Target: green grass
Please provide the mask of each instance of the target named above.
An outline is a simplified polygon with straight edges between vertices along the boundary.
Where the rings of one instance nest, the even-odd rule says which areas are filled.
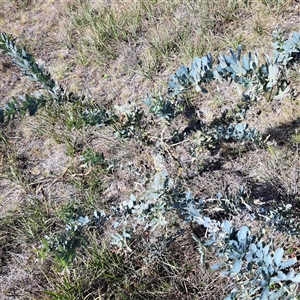
[[[131,70],[140,69],[142,74],[151,78],[167,67],[177,56],[186,62],[198,55],[203,55],[221,45],[211,37],[214,30],[223,31],[222,34],[232,34],[230,28],[235,24],[247,6],[241,2],[216,1],[216,3],[208,1],[194,1],[186,5],[178,0],[171,4],[167,1],[156,1],[152,3],[144,0],[137,3],[129,2],[121,6],[109,5],[104,2],[100,2],[92,8],[88,1],[80,1],[70,6],[69,11],[69,16],[73,31],[69,33],[70,45],[74,45],[79,51],[81,63],[86,63],[94,61],[101,65],[110,60],[116,60],[123,55],[122,50],[127,49],[135,58]],[[224,47],[232,46],[229,41]]]

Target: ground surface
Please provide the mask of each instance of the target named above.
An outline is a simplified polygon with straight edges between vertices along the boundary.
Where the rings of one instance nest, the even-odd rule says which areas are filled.
[[[131,194],[141,197],[159,172],[166,171],[176,184],[185,191],[190,190],[196,198],[213,199],[219,192],[223,195],[234,195],[244,186],[252,203],[291,204],[297,223],[299,207],[299,79],[299,72],[292,77],[293,95],[281,101],[270,101],[263,97],[253,109],[249,124],[263,133],[264,147],[246,144],[222,143],[214,149],[202,149],[197,130],[199,121],[212,122],[225,108],[235,107],[238,98],[235,86],[211,84],[207,94],[193,93],[189,100],[190,107],[185,114],[178,116],[170,126],[157,119],[146,129],[152,143],[146,143],[137,138],[124,140],[116,138],[113,127],[81,126],[76,123],[80,106],[49,106],[37,112],[36,116],[14,121],[0,131],[0,252],[1,256],[0,283],[0,299],[223,299],[230,291],[227,280],[210,271],[209,266],[217,261],[212,253],[207,253],[206,268],[201,265],[197,244],[191,235],[199,230],[192,225],[182,225],[174,215],[170,226],[153,232],[148,230],[133,236],[130,246],[134,251],[123,253],[109,246],[109,231],[92,229],[86,233],[89,246],[79,248],[75,261],[67,269],[52,255],[41,256],[41,246],[45,237],[63,231],[70,216],[92,216],[94,211],[107,210],[128,200]],[[143,0],[139,1],[37,0],[17,1],[0,0],[0,31],[14,35],[17,45],[24,45],[40,65],[44,64],[54,79],[67,89],[81,96],[85,94],[87,102],[108,108],[133,102],[145,109],[142,101],[148,94],[166,93],[168,78],[182,65],[189,65],[195,56],[202,56],[209,52],[216,58],[219,52],[225,53],[241,44],[245,52],[257,49],[259,53],[271,53],[271,33],[279,25],[287,35],[294,31],[299,31],[300,9],[298,1],[259,0],[249,1],[193,1]],[[35,91],[37,86],[28,80],[11,61],[10,57],[0,54],[0,107],[13,97]],[[280,234],[277,245],[284,245],[285,249],[299,249],[298,240]],[[162,246],[161,239],[175,234],[180,228],[185,230],[170,246]],[[249,220],[233,214],[229,216],[237,226],[248,224]],[[209,212],[222,221],[225,216],[220,212]],[[186,133],[186,138],[180,141],[173,138]],[[253,222],[254,228],[260,225]]]

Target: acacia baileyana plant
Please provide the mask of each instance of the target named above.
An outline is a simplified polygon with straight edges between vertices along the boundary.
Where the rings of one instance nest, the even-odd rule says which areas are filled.
[[[171,78],[166,95],[151,96],[149,94],[144,102],[150,109],[147,113],[140,107],[134,103],[122,107],[122,114],[119,107],[112,109],[107,109],[95,103],[92,107],[83,97],[78,97],[71,92],[67,92],[63,87],[54,81],[44,67],[37,64],[33,56],[28,53],[24,47],[17,47],[13,37],[4,33],[0,33],[0,49],[11,57],[14,63],[19,66],[23,74],[31,80],[39,83],[41,88],[36,94],[15,97],[3,107],[0,107],[0,123],[7,124],[18,115],[22,117],[28,112],[31,116],[36,114],[39,108],[48,105],[68,103],[77,104],[79,114],[78,119],[71,122],[72,126],[102,125],[109,125],[113,127],[117,137],[125,139],[136,137],[144,141],[149,142],[147,130],[151,123],[147,117],[149,113],[162,118],[170,122],[179,114],[184,113],[186,106],[185,94],[193,88],[197,91],[206,92],[206,85],[215,80],[235,82],[241,85],[244,89],[241,101],[230,113],[225,109],[218,121],[212,121],[210,125],[203,122],[200,136],[204,136],[202,143],[204,147],[213,147],[219,141],[227,140],[261,142],[261,138],[258,132],[246,123],[241,123],[246,117],[246,112],[257,99],[259,95],[267,94],[270,100],[274,99],[281,100],[290,92],[288,77],[289,69],[296,65],[300,57],[300,33],[294,32],[290,39],[284,40],[282,31],[278,30],[273,32],[273,57],[266,56],[266,63],[259,64],[257,52],[242,56],[240,45],[236,53],[230,48],[230,56],[221,54],[218,58],[218,64],[214,63],[211,53],[200,58],[196,57],[190,66],[181,66]],[[207,140],[211,141],[206,145]]]
[[[76,107],[77,116],[69,122],[69,126],[111,126],[117,138],[124,139],[136,138],[147,143],[151,143],[147,130],[154,123],[149,118],[149,114],[168,124],[187,109],[187,94],[193,89],[197,92],[207,92],[206,87],[210,82],[217,80],[222,84],[227,81],[236,83],[243,88],[242,99],[234,109],[225,109],[220,116],[208,124],[203,121],[198,135],[200,147],[213,148],[220,141],[248,142],[261,143],[261,134],[242,121],[247,118],[247,111],[261,96],[265,96],[270,100],[282,100],[290,91],[288,76],[291,69],[297,67],[300,57],[300,33],[294,32],[290,39],[285,39],[282,31],[278,30],[273,33],[273,57],[265,56],[265,62],[261,63],[257,52],[242,56],[240,45],[236,53],[230,48],[230,55],[220,54],[215,62],[210,53],[201,58],[196,57],[190,66],[182,66],[172,75],[166,93],[155,96],[148,95],[144,102],[150,110],[146,111],[136,103],[110,108],[104,108],[97,104],[92,105],[83,97],[79,97],[68,91],[54,81],[44,67],[37,64],[33,56],[28,53],[24,47],[17,47],[11,35],[0,33],[0,49],[12,58],[13,63],[19,66],[23,74],[41,86],[34,94],[15,97],[0,109],[0,123],[6,125],[17,117],[24,117],[27,113],[31,116],[35,115],[41,107],[48,106],[57,109],[61,105],[67,104]],[[92,216],[77,216],[66,221],[65,231],[60,234],[53,233],[45,238],[41,249],[42,254],[52,253],[64,265],[70,264],[76,255],[76,248],[85,246],[85,230],[91,227],[112,229],[111,246],[124,253],[131,252],[130,240],[137,230],[146,231],[165,230],[170,221],[168,216],[177,213],[183,222],[194,223],[205,228],[206,232],[205,237],[193,237],[198,243],[203,264],[205,257],[204,248],[210,248],[220,259],[220,263],[211,267],[216,271],[221,270],[223,275],[231,277],[234,287],[226,299],[297,299],[297,285],[300,281],[300,275],[295,272],[296,259],[284,259],[284,248],[276,248],[264,229],[258,234],[253,234],[249,225],[237,229],[228,219],[221,222],[205,214],[205,199],[195,199],[190,192],[181,190],[165,172],[156,174],[152,184],[141,198],[131,194],[130,199],[107,211],[95,211]],[[299,228],[289,217],[289,207],[276,207],[271,210],[249,203],[241,188],[239,195],[223,196],[218,193],[216,204],[233,214],[246,214],[270,225],[277,230],[299,234]],[[83,158],[85,165],[100,163],[104,158],[87,151]]]

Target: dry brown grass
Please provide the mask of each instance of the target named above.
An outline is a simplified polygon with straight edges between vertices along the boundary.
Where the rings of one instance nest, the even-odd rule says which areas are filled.
[[[40,257],[36,254],[44,236],[64,227],[63,221],[57,215],[69,202],[78,207],[84,207],[85,214],[126,201],[131,193],[141,195],[146,189],[147,176],[152,178],[159,169],[166,169],[171,177],[198,197],[212,197],[219,192],[235,193],[241,186],[245,186],[254,200],[271,203],[292,203],[299,213],[299,98],[273,104],[264,100],[254,109],[262,113],[250,123],[268,136],[268,146],[263,149],[225,144],[213,151],[195,150],[195,133],[191,132],[189,141],[168,146],[167,142],[172,130],[178,128],[181,134],[194,124],[188,116],[181,116],[164,132],[165,137],[155,132],[159,127],[150,128],[151,135],[158,140],[153,147],[134,140],[123,142],[115,139],[111,129],[89,128],[85,130],[70,128],[65,120],[73,113],[71,105],[54,111],[49,107],[35,117],[12,123],[0,132],[0,201],[1,205],[0,250],[2,261],[0,276],[0,299],[220,299],[228,294],[226,281],[200,266],[196,243],[191,238],[192,229],[186,226],[185,233],[171,247],[160,252],[161,256],[149,264],[143,262],[145,253],[142,247],[148,247],[147,237],[137,236],[132,245],[136,253],[128,256],[116,256],[107,249],[96,260],[93,245],[87,251],[83,250],[70,272],[63,273],[51,257],[41,262]],[[34,55],[38,62],[44,63],[55,79],[76,93],[87,95],[98,104],[110,106],[133,102],[141,104],[147,93],[165,89],[169,76],[182,64],[189,64],[193,58],[211,52],[215,55],[239,44],[247,51],[270,52],[270,34],[277,25],[289,32],[299,29],[299,4],[295,1],[256,0],[252,1],[162,0],[91,1],[85,0],[47,0],[15,1],[2,0],[0,16],[1,31],[10,33]],[[231,87],[222,86],[218,92],[212,84],[210,94],[192,95],[192,108],[209,122],[225,107],[233,105],[238,97]],[[16,95],[33,91],[35,87],[20,75],[17,69],[6,56],[0,55],[0,107]],[[103,154],[109,166],[84,168],[80,158],[87,149]],[[104,279],[99,271],[101,261],[109,265],[102,266],[108,274]],[[66,293],[62,296],[44,295],[45,290]],[[216,259],[208,254],[208,264],[213,264]],[[300,79],[298,74],[293,77],[296,87]],[[158,155],[161,159],[161,166],[154,161]],[[102,239],[97,235],[98,245],[102,245]],[[89,283],[90,275],[97,276]],[[67,295],[68,287],[73,293]],[[290,247],[292,242],[287,242],[286,247]],[[120,264],[115,266],[113,259]]]

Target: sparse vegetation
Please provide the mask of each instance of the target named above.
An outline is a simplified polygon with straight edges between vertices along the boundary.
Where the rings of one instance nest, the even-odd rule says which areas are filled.
[[[296,1],[159,1],[45,1],[4,1],[3,10],[7,15],[0,13],[1,34],[0,39],[0,66],[3,76],[3,89],[0,104],[0,171],[1,205],[0,246],[2,265],[0,292],[3,299],[280,299],[299,299],[300,268],[299,263],[299,90],[300,30],[291,23],[298,5]],[[29,22],[30,14],[39,8],[39,16]],[[12,24],[24,24],[24,31],[20,33]],[[26,33],[36,29],[34,38]]]

